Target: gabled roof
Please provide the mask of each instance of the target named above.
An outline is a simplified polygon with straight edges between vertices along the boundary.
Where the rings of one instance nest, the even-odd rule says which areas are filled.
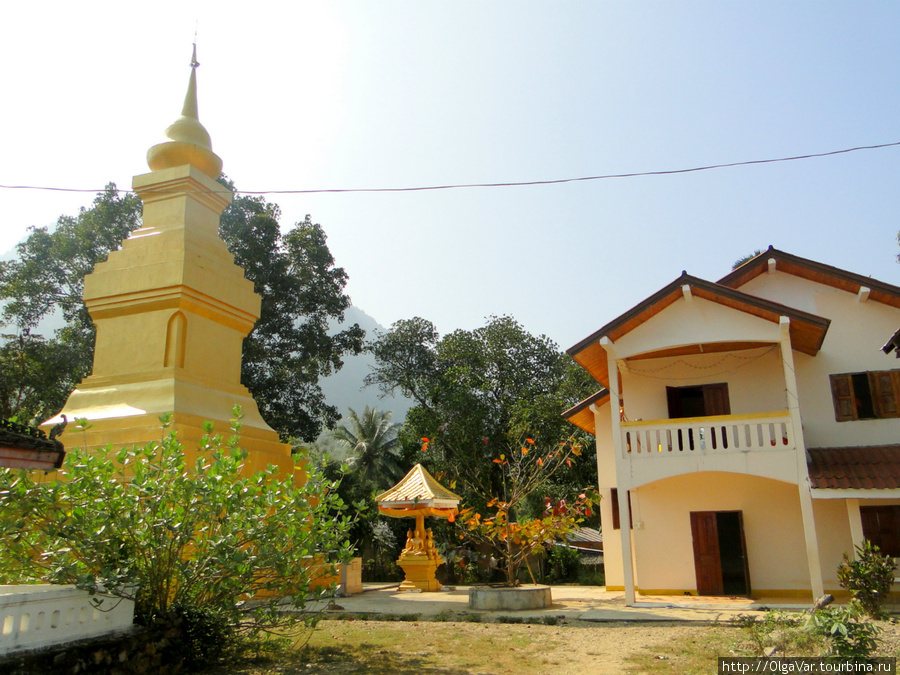
[[[411,505],[437,507],[455,506],[461,501],[460,497],[444,487],[420,464],[416,464],[398,484],[388,490],[376,496],[375,500],[380,506],[393,507]]]
[[[810,459],[808,463],[811,487],[817,489],[900,489],[900,445],[874,446],[825,448],[813,448],[808,450]]]
[[[602,389],[562,413],[562,417],[583,430],[594,435],[596,434],[594,414],[590,407],[594,404],[603,405],[609,401],[610,395],[608,389]]]
[[[831,320],[774,302],[754,296],[724,285],[706,281],[683,272],[681,276],[651,296],[566,351],[599,382],[608,387],[608,369],[606,352],[598,342],[604,336],[615,342],[683,297],[683,287],[688,286],[692,295],[776,323],[784,316],[790,317],[790,338],[793,349],[814,356],[821,347]],[[659,351],[647,356],[658,357],[752,348],[762,346],[766,343],[743,342],[739,343],[731,342],[680,346],[672,349]]]
[[[862,287],[870,290],[868,299],[900,309],[900,288],[874,279],[835,267],[796,256],[771,247],[748,261],[721,279],[717,283],[735,289],[739,288],[751,280],[767,272],[769,268],[769,260],[775,260],[775,270],[839,289],[857,295]]]

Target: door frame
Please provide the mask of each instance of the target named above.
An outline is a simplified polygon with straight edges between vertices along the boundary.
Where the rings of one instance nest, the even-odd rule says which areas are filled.
[[[690,517],[697,595],[725,595],[721,559],[721,549],[718,534],[718,513],[737,513],[740,536],[741,553],[745,589],[745,593],[748,597],[752,594],[742,510],[725,510],[721,511],[690,511]]]

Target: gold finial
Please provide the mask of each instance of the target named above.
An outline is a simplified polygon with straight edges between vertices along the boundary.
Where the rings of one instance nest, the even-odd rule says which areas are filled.
[[[149,167],[154,171],[189,164],[194,166],[213,178],[217,178],[221,174],[222,160],[213,152],[209,134],[199,121],[197,99],[196,69],[199,65],[194,42],[191,63],[191,73],[181,115],[165,132],[168,141],[152,146],[148,152],[147,159]]]

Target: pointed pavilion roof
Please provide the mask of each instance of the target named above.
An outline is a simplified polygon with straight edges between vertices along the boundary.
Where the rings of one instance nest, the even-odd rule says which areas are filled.
[[[151,170],[155,171],[190,164],[215,180],[222,173],[223,162],[212,150],[210,135],[200,122],[198,116],[196,70],[199,64],[196,58],[196,43],[192,50],[191,73],[181,115],[176,121],[167,128],[165,134],[168,140],[149,148],[147,155],[147,161]]]
[[[395,486],[375,497],[379,505],[385,507],[394,507],[411,505],[440,508],[455,508],[461,500],[459,496],[444,487],[420,464],[416,464]]]

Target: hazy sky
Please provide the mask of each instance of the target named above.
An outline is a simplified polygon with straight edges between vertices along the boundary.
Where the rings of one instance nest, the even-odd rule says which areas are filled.
[[[146,172],[145,154],[181,110],[195,25],[198,31],[200,117],[237,188],[250,191],[367,188],[544,180],[672,169],[809,154],[900,141],[900,4],[893,2],[764,2],[514,1],[200,2],[108,2],[10,3],[0,26],[0,62],[4,63],[0,184],[100,189],[109,181],[128,189],[133,175]],[[308,213],[325,228],[333,255],[349,274],[353,302],[383,324],[418,315],[433,320],[441,332],[479,327],[490,314],[512,314],[533,333],[545,333],[566,349],[685,271],[714,281],[726,274],[736,258],[768,245],[900,286],[896,236],[900,223],[900,146],[823,158],[674,175],[598,180],[555,185],[410,192],[270,195],[282,208],[285,228]],[[94,194],[0,189],[0,253],[12,247],[31,225],[47,225],[91,202]]]

